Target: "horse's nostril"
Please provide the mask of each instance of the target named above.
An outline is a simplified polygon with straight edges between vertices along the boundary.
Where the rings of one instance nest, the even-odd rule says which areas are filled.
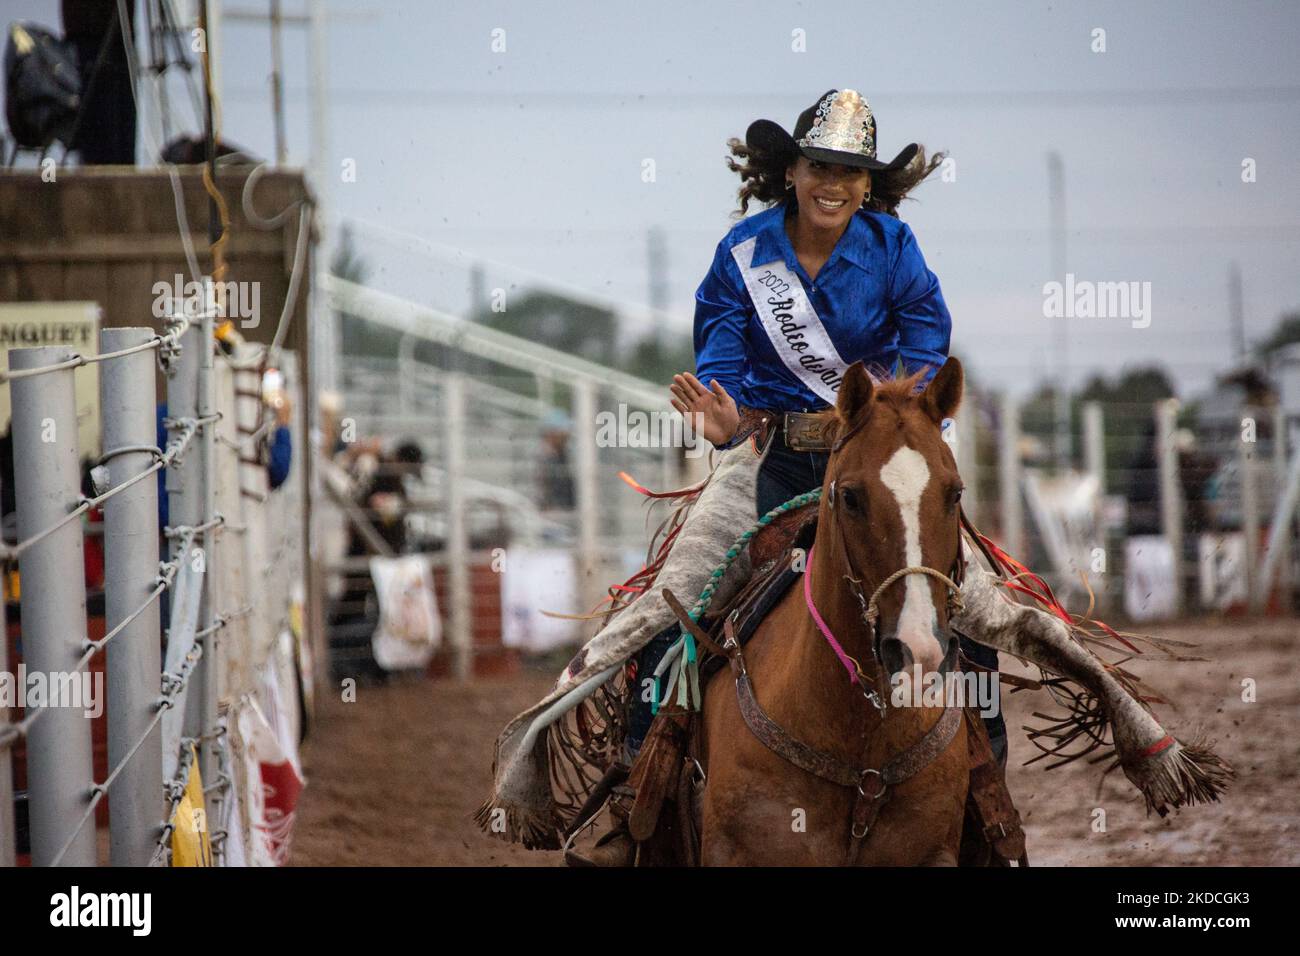
[[[940,633],[935,635],[943,651],[943,656],[940,667],[940,674],[946,674],[957,670],[959,642],[957,637],[950,633],[944,634]]]
[[[896,674],[910,671],[913,661],[912,651],[903,641],[897,638],[887,638],[881,642],[881,661],[890,676]]]

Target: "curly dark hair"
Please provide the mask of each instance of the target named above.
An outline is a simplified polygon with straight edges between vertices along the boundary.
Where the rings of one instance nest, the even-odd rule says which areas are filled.
[[[750,200],[758,200],[768,207],[783,203],[798,206],[794,193],[785,189],[785,171],[798,158],[798,154],[776,154],[766,150],[753,148],[734,136],[727,142],[733,156],[724,157],[729,168],[740,175],[742,184],[738,191],[739,207],[732,216],[739,219],[747,213]],[[871,194],[862,207],[898,218],[898,207],[902,200],[943,162],[947,154],[939,151],[927,159],[925,146],[920,146],[911,162],[901,169],[892,171],[871,171]]]

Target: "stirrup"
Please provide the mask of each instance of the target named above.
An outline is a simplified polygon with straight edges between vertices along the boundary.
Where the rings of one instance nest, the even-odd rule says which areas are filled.
[[[613,828],[599,838],[587,853],[579,852],[572,844],[579,830],[572,832],[564,847],[564,858],[566,865],[576,867],[630,867],[635,865],[637,845],[630,832],[629,820],[636,793],[632,788],[620,784],[613,787],[609,793],[608,804]]]

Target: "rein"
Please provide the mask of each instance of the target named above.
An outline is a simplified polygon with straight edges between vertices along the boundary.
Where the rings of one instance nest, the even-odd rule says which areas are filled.
[[[815,545],[809,551],[804,572],[804,594],[806,605],[813,621],[833,651],[849,673],[850,682],[856,684],[860,682],[874,683],[866,675],[857,661],[846,652],[820,614],[815,604],[812,594],[812,567]]]

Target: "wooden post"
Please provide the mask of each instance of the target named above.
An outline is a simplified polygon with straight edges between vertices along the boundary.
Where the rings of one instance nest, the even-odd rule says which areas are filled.
[[[999,437],[999,487],[1002,523],[1002,546],[1013,556],[1022,555],[1023,511],[1020,484],[1020,472],[1019,443],[1020,435],[1019,404],[1010,394],[1004,394],[1001,399],[1001,427]]]
[[[1249,608],[1253,614],[1261,611],[1266,597],[1267,587],[1262,587],[1258,574],[1258,559],[1260,544],[1260,507],[1258,487],[1258,470],[1256,454],[1258,448],[1257,437],[1259,409],[1251,406],[1243,406],[1242,431],[1239,435],[1238,452],[1241,499],[1242,529],[1244,545],[1244,565]],[[1251,431],[1250,440],[1246,441],[1244,433],[1248,418]]]
[[[444,399],[443,416],[445,432],[444,465],[446,477],[445,501],[447,524],[447,591],[449,603],[450,642],[453,649],[453,673],[457,680],[468,680],[472,674],[473,663],[471,598],[470,593],[470,554],[465,507],[465,392],[464,379],[461,373],[451,372],[443,379]]]
[[[1277,552],[1279,605],[1283,613],[1289,613],[1293,610],[1292,539],[1293,526],[1292,515],[1284,515],[1281,525],[1270,528],[1268,548]],[[1273,427],[1273,463],[1276,489],[1279,503],[1285,497],[1287,488],[1289,437],[1289,425],[1285,408],[1279,403],[1274,406]]]
[[[1155,405],[1157,449],[1162,533],[1170,545],[1174,570],[1172,604],[1174,615],[1182,614],[1184,606],[1183,549],[1183,525],[1184,509],[1179,476],[1179,457],[1176,445],[1176,417],[1179,404],[1177,398],[1158,400]]]
[[[1109,543],[1104,525],[1104,500],[1106,492],[1106,475],[1103,408],[1099,402],[1089,401],[1083,405],[1083,436],[1085,465],[1087,473],[1095,481],[1097,489],[1093,513],[1093,524],[1097,534],[1097,539],[1093,546],[1102,548],[1106,560],[1105,567],[1108,573],[1113,564],[1109,559]],[[1110,601],[1109,578],[1103,578],[1095,592],[1099,611],[1107,611]]]
[[[1281,558],[1281,550],[1271,546],[1273,540],[1279,541],[1289,533],[1289,529],[1300,505],[1300,448],[1293,453],[1287,476],[1281,486],[1281,492],[1274,510],[1271,525],[1270,546],[1259,575],[1262,591],[1266,591]]]
[[[598,601],[600,562],[599,558],[598,519],[597,451],[595,442],[596,392],[594,384],[586,379],[578,379],[573,384],[573,440],[578,528],[578,550],[576,564],[578,579],[578,590],[583,611],[589,610]]]
[[[962,508],[978,528],[980,524],[978,488],[979,484],[979,464],[977,458],[975,397],[969,393],[952,427],[955,429],[955,443],[954,452],[959,474],[963,479]]]

